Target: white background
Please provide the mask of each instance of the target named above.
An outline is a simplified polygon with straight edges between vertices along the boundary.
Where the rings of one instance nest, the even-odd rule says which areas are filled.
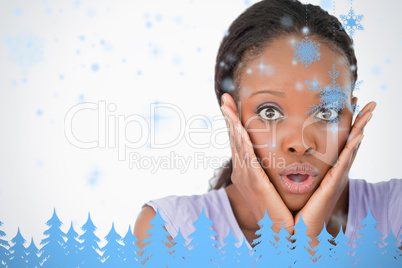
[[[150,149],[148,145],[125,151],[139,154],[143,157],[167,157],[172,153],[190,160],[191,165],[187,170],[171,167],[156,170],[130,168],[129,160],[119,160],[119,150],[106,140],[104,148],[85,149],[74,146],[65,136],[65,118],[71,108],[81,103],[115,105],[116,111],[106,111],[106,118],[112,120],[138,114],[150,123],[151,103],[171,103],[185,115],[187,125],[190,118],[199,115],[208,118],[211,132],[225,126],[215,95],[213,81],[216,54],[223,35],[231,22],[253,2],[238,0],[203,1],[199,0],[139,1],[52,1],[40,0],[12,1],[0,0],[0,219],[4,224],[0,228],[7,233],[5,239],[9,240],[15,236],[18,227],[27,241],[32,235],[38,247],[54,208],[63,224],[61,228],[66,232],[72,221],[78,234],[90,211],[94,223],[98,228],[96,233],[103,241],[113,222],[118,233],[124,236],[129,225],[133,225],[143,203],[152,199],[174,194],[185,195],[207,193],[209,180],[218,166],[196,164],[196,153],[222,161],[231,156],[229,147],[218,149],[211,146],[204,149],[196,149],[186,141],[185,136],[180,136],[177,144],[166,149]],[[365,130],[365,136],[351,172],[351,178],[363,178],[373,183],[401,177],[402,143],[399,137],[402,129],[399,109],[402,96],[400,86],[402,37],[400,23],[400,12],[402,5],[399,1],[372,1],[354,0],[353,5],[356,14],[363,14],[364,31],[356,31],[354,37],[359,69],[359,79],[365,81],[356,93],[361,107],[373,100],[378,103],[373,118]],[[159,109],[156,127],[156,139],[160,142],[173,141],[182,129],[209,126],[199,120],[187,126],[172,109]],[[98,111],[87,110],[76,114],[71,128],[78,139],[88,141],[96,140],[98,136]],[[149,135],[150,129],[139,130],[139,124],[133,123],[121,127],[129,140],[136,141],[143,135]],[[336,4],[336,15],[347,14],[350,5],[348,0],[338,0]],[[191,136],[198,144],[209,141],[210,133]],[[332,14],[331,1],[308,1],[321,5]],[[116,133],[111,120],[105,123],[110,133]],[[220,134],[220,144],[227,141],[225,134]]]

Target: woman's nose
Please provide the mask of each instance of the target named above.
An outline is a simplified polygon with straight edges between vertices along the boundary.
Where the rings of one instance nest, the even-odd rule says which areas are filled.
[[[306,149],[305,147],[297,146],[299,145],[295,145],[290,147],[289,146],[288,151],[292,153],[296,153],[298,155],[302,155],[310,151],[311,149],[311,147],[309,147]]]
[[[287,129],[286,128],[286,132],[283,136],[282,144],[284,152],[293,154],[302,155],[309,153],[310,150],[315,150],[314,142],[311,136],[303,127],[303,123],[299,124],[295,124]]]

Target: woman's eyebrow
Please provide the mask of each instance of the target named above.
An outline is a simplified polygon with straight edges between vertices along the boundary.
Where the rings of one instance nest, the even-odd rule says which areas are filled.
[[[259,94],[270,94],[275,95],[279,97],[285,98],[286,97],[286,93],[282,92],[284,91],[267,90],[259,90],[261,91],[254,92],[249,96],[252,97]]]
[[[282,91],[270,90],[259,90],[261,91],[254,92],[249,96],[252,97],[259,94],[270,94],[275,95],[279,97],[284,98],[286,97],[286,93]],[[319,92],[313,97],[316,99],[320,98],[321,97],[321,93]]]

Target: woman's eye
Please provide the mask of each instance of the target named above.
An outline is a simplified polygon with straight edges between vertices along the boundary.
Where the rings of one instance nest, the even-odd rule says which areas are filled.
[[[275,108],[271,107],[267,107],[260,110],[259,115],[265,120],[274,121],[282,117],[284,115]]]
[[[319,110],[315,116],[317,118],[324,121],[331,121],[335,119],[339,116],[340,113],[335,109],[326,108],[322,108],[320,111]]]

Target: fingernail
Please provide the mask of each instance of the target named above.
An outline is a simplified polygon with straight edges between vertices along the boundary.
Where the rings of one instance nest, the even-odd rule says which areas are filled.
[[[367,123],[371,120],[371,119],[373,115],[372,113],[367,120],[366,124]]]
[[[227,115],[226,111],[222,105],[221,107],[220,107],[222,112],[226,115]]]
[[[227,100],[225,95],[222,96],[223,102],[225,105],[227,104]]]
[[[370,110],[371,112],[375,109],[377,104],[375,103]]]

